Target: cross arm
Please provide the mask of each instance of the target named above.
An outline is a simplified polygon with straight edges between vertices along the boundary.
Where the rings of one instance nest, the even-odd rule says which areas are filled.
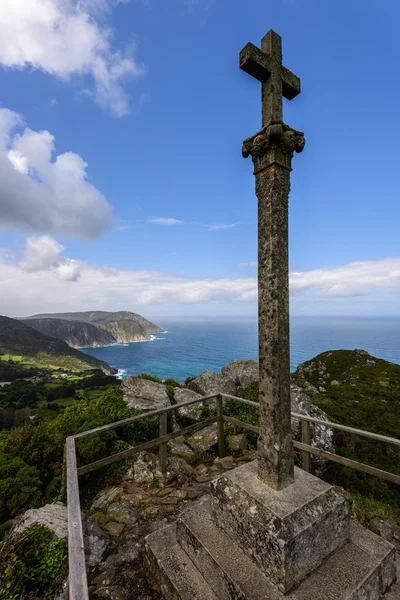
[[[240,53],[240,67],[241,69],[257,79],[261,82],[267,80],[271,73],[271,68],[269,56],[252,43],[247,43]]]
[[[240,53],[240,68],[261,82],[265,82],[269,78],[274,67],[270,56],[252,43],[247,43]],[[281,66],[280,71],[282,82],[282,92],[284,97],[291,100],[300,93],[300,79],[285,67]]]
[[[281,69],[282,84],[282,88],[283,96],[289,100],[291,100],[299,94],[301,90],[300,87],[300,79],[289,70],[282,66]]]

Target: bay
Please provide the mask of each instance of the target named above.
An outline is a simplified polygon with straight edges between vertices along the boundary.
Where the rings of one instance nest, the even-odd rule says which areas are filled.
[[[147,373],[165,379],[170,377],[182,381],[189,377],[195,377],[205,370],[218,371],[232,360],[258,359],[257,336],[257,320],[253,318],[208,318],[153,319],[167,332],[155,335],[151,341],[84,349],[83,351],[105,361],[112,366],[118,369],[121,378],[142,373]],[[400,319],[295,317],[291,321],[291,370],[294,371],[299,364],[327,350],[346,349],[364,349],[374,356],[400,364]]]

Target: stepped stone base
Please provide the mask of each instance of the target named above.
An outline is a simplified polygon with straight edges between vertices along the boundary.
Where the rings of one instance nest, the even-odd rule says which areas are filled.
[[[213,497],[201,499],[184,511],[177,522],[149,535],[146,540],[146,561],[161,587],[166,600],[376,600],[382,598],[392,600],[394,587],[388,591],[396,577],[395,551],[392,545],[360,526],[349,522],[341,498],[337,499],[331,493],[331,486],[317,480],[322,486],[313,481],[314,477],[302,472],[296,475],[304,485],[300,494],[276,492],[283,501],[274,503],[269,497],[269,509],[276,514],[273,519],[256,504],[257,511],[249,503],[247,518],[244,513],[244,494],[237,490],[231,495],[235,486],[244,485],[248,493],[252,488],[254,501],[256,485],[242,484],[247,477],[251,479],[254,466],[248,469],[241,467],[221,476],[214,484]],[[294,581],[301,574],[302,580],[284,592],[264,568],[264,561],[248,551],[251,546],[258,548],[263,535],[259,528],[265,527],[265,540],[270,538],[272,524],[279,533],[279,543],[274,546],[267,542],[267,549],[280,548],[280,553],[274,552],[278,573],[289,564]],[[238,518],[245,518],[245,525],[240,530],[242,539],[235,529],[234,514],[222,509],[227,501],[243,508]],[[307,562],[312,552],[321,557],[319,565],[304,579],[304,560],[301,552],[307,552]],[[334,538],[341,540],[329,555],[317,545],[326,543],[326,548],[331,548],[327,528],[323,523],[329,523]],[[317,488],[324,500],[310,508],[310,495],[314,496]],[[293,513],[293,504],[287,500],[294,495],[303,499]],[[332,512],[347,523],[346,527],[330,518]],[[291,567],[297,562],[300,566],[298,573]],[[228,519],[229,525],[219,520],[215,518]],[[314,540],[308,532],[316,532]],[[314,492],[304,490],[313,486]],[[263,501],[258,497],[258,501],[265,508]],[[287,543],[291,534],[292,544]],[[285,564],[285,556],[291,558]],[[270,561],[266,562],[270,571]],[[250,543],[251,535],[255,541]]]
[[[320,479],[300,469],[295,468],[295,479],[293,484],[280,491],[274,490],[260,480],[257,474],[257,461],[253,461],[225,474],[212,483],[212,494],[218,500],[214,504],[215,520],[239,545],[277,587],[286,592],[299,583],[321,563],[330,554],[345,544],[349,537],[349,501],[342,495],[337,493],[333,487]]]

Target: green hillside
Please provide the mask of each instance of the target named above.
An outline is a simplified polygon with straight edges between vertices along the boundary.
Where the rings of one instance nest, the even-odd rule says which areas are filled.
[[[292,376],[293,382],[306,388],[312,385],[319,391],[312,396],[312,402],[326,413],[329,419],[355,428],[367,430],[400,439],[400,365],[383,360],[370,355],[364,350],[336,350],[322,353],[311,360],[301,364]],[[391,445],[344,432],[334,431],[334,443],[336,453],[351,459],[400,475],[400,450],[398,446]],[[399,487],[357,471],[330,463],[326,474],[332,481],[340,484],[348,490],[367,496],[373,496],[398,506],[400,501],[400,492]]]
[[[82,371],[92,369],[102,369],[109,373],[112,369],[106,363],[72,348],[64,342],[52,337],[45,335],[17,320],[6,317],[0,315],[0,359],[4,371],[5,365],[9,361],[22,367],[28,366],[59,369],[60,368],[72,371]]]

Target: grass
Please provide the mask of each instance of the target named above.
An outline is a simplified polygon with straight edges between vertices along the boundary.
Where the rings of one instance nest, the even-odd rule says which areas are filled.
[[[400,526],[400,507],[386,502],[382,500],[378,500],[374,498],[364,496],[357,492],[350,492],[338,486],[337,490],[348,498],[352,503],[352,518],[364,526],[367,526],[371,520],[377,517],[384,519],[392,520]]]

